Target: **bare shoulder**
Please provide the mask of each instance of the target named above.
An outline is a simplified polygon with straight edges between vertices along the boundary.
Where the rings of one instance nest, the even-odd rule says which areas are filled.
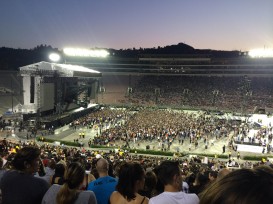
[[[116,197],[121,195],[118,191],[114,191],[111,195],[111,197]]]
[[[149,198],[145,197],[143,204],[148,204],[149,202]]]
[[[138,203],[147,204],[149,203],[149,198],[141,196],[142,195],[137,194],[135,200],[129,201],[131,202],[126,201],[126,200],[119,192],[115,191],[111,194],[110,201],[111,204],[124,203],[136,203],[134,202]]]
[[[149,202],[149,198],[145,196],[143,197],[142,195],[138,194],[137,193],[136,198],[137,203],[146,204],[150,203]]]
[[[121,195],[118,191],[114,191],[111,195],[110,198],[110,202],[111,204],[118,203],[118,202],[122,196]]]

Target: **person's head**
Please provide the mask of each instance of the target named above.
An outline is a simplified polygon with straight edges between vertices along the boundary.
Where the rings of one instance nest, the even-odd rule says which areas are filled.
[[[41,152],[39,148],[31,146],[26,146],[18,151],[15,156],[12,162],[12,166],[17,170],[23,171],[27,173],[31,173],[32,174],[37,172],[39,168],[40,162],[40,154]]]
[[[203,174],[199,172],[196,174],[196,175],[195,179],[194,184],[197,185],[203,186],[206,185],[209,180],[209,178]]]
[[[210,185],[201,193],[200,198],[200,204],[219,204],[217,203],[225,204],[234,203],[249,204],[253,204],[260,203],[267,204],[272,203],[273,197],[273,170],[269,167],[264,166],[253,169],[242,169],[236,170],[230,173],[221,179],[217,180]]]
[[[57,165],[56,163],[55,171],[55,175],[60,177],[64,176],[65,171],[65,167],[62,163],[58,163]]]
[[[83,182],[85,174],[85,170],[79,162],[72,162],[68,167],[65,172],[64,177],[64,183],[57,195],[56,199],[58,204],[72,203],[76,200],[77,196],[77,192],[81,186],[81,185]]]
[[[2,151],[1,156],[3,159],[7,159],[9,155],[9,153],[7,152],[3,152]]]
[[[97,162],[96,164],[96,168],[98,172],[100,175],[105,174],[103,175],[108,175],[109,165],[108,161],[106,159],[102,158],[100,158]]]
[[[227,175],[231,172],[230,170],[226,168],[221,168],[223,169],[220,169],[217,176],[217,180],[221,179]]]
[[[138,190],[143,189],[145,180],[145,173],[143,168],[139,163],[135,162],[131,162],[129,163],[125,163],[121,166],[118,174],[119,176],[118,183],[116,187],[117,191],[128,201],[134,200],[138,191]]]
[[[50,159],[48,163],[48,167],[52,169],[55,169],[56,165],[56,163],[54,159]]]
[[[209,173],[209,177],[208,177],[210,181],[215,181],[217,179],[218,173],[217,171],[210,171]]]
[[[145,189],[150,190],[154,189],[156,185],[157,181],[157,177],[155,173],[152,171],[148,171],[145,176],[145,186],[144,184]]]
[[[163,187],[170,186],[171,186],[178,191],[181,191],[182,189],[182,180],[181,171],[179,166],[179,162],[175,161],[163,161],[159,166],[156,171],[157,171],[158,180],[165,186]]]
[[[71,163],[70,163],[66,171],[65,170],[64,178],[66,182],[65,182],[70,189],[78,189],[82,183],[84,179],[85,171],[85,170],[81,163],[77,162],[73,162]]]

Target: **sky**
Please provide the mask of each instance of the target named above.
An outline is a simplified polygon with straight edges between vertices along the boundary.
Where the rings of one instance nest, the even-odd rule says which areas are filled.
[[[0,47],[31,49],[41,44],[50,45],[54,48],[62,49],[66,47],[127,49],[132,48],[148,48],[185,43],[197,49],[236,50],[246,51],[256,48],[273,48],[273,0],[1,0],[0,5]]]

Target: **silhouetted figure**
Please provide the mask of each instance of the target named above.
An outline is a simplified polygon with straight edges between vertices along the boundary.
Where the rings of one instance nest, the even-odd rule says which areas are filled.
[[[224,144],[222,148],[223,150],[223,155],[225,152],[225,146]]]

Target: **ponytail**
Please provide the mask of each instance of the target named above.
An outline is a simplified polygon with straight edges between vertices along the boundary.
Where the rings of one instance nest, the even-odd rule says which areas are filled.
[[[73,189],[69,188],[69,187],[68,183],[64,183],[64,184],[61,188],[57,194],[56,201],[57,204],[73,204],[77,198],[78,196],[78,191],[77,189]]]
[[[76,200],[78,196],[79,192],[78,190],[80,185],[83,181],[84,179],[85,171],[81,164],[77,162],[76,162],[69,164],[68,168],[65,173],[64,178],[64,183],[63,185],[57,194],[56,200],[57,204],[73,204]]]

